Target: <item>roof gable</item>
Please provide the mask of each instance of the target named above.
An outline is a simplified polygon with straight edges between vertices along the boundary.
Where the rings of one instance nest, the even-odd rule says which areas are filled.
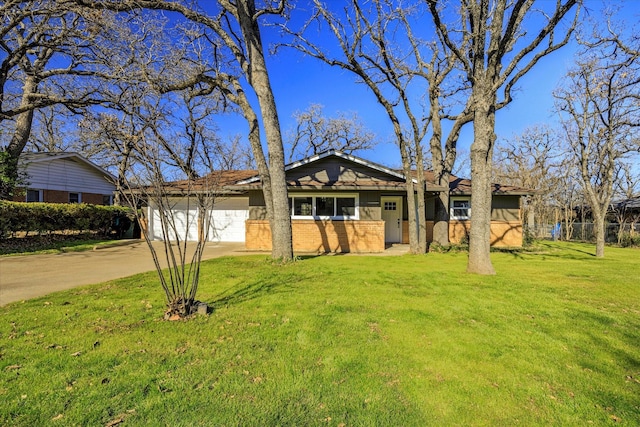
[[[61,160],[73,161],[84,167],[88,167],[90,169],[94,169],[97,173],[102,175],[106,178],[115,181],[116,179],[111,173],[77,153],[73,152],[40,152],[36,153],[22,153],[20,156],[20,161],[21,167],[28,167],[29,164],[36,164],[46,162],[53,162]]]
[[[350,155],[334,150],[329,151],[312,156],[290,164],[285,167],[286,177],[288,186],[304,188],[344,188],[385,187],[389,186],[396,187],[405,183],[405,178],[403,174],[381,165]],[[256,176],[237,182],[238,185],[259,183],[260,177]]]
[[[406,176],[401,172],[361,158],[334,150],[330,150],[289,164],[285,168],[287,184],[290,190],[378,190],[406,191]],[[219,191],[241,192],[261,188],[260,176],[256,170],[233,170],[231,171],[218,171],[192,182],[178,181],[171,184],[175,191],[203,190],[205,181],[210,185],[214,182]],[[471,180],[451,175],[449,189],[451,195],[471,195]],[[536,192],[518,187],[492,184],[492,194],[527,195]],[[433,171],[425,171],[426,189],[431,192],[439,192],[447,190],[435,184],[435,177]],[[412,178],[415,184],[416,179]]]

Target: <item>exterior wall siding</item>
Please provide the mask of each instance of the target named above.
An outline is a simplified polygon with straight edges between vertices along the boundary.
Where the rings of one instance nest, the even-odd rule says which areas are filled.
[[[86,165],[78,163],[70,159],[58,159],[53,161],[40,162],[28,164],[26,168],[28,187],[35,189],[43,189],[73,192],[100,194],[112,194],[116,187],[111,183],[107,181],[105,177],[94,169]]]
[[[492,221],[511,222],[521,220],[521,196],[509,196],[501,195],[499,196],[494,196],[492,200],[492,204],[491,217]]]
[[[384,237],[384,221],[362,221],[300,220],[292,220],[293,240],[293,251],[318,253],[335,252],[342,253],[346,252],[367,253],[381,252],[385,250]],[[247,220],[245,245],[247,250],[271,250],[271,233],[268,221],[262,220]]]
[[[381,171],[375,170],[360,164],[342,159],[327,158],[319,161],[297,167],[287,172],[288,179],[300,182],[311,180],[330,183],[341,181],[357,181],[358,179],[373,180],[388,180],[391,176]],[[393,178],[399,181],[401,179]]]

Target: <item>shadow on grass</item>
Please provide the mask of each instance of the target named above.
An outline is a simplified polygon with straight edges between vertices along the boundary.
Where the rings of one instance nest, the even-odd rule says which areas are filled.
[[[280,293],[290,292],[294,289],[296,284],[303,282],[308,278],[297,276],[285,277],[275,276],[268,279],[262,279],[246,284],[239,284],[228,289],[216,296],[212,301],[208,302],[209,306],[215,309],[225,306],[240,304],[247,301]]]
[[[296,256],[296,259],[301,261],[323,257],[343,256],[348,255],[348,253],[344,253],[326,252],[324,253],[311,253],[301,254]]]
[[[537,245],[547,250],[544,256],[566,259],[571,259],[578,260],[588,258],[585,255],[589,258],[594,258],[595,254],[586,250],[575,247],[575,245],[567,246],[560,248],[549,243],[542,242]]]

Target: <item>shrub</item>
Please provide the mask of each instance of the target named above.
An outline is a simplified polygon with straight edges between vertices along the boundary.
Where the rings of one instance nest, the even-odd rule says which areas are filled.
[[[620,242],[620,246],[623,247],[640,247],[640,235],[632,235],[629,233],[624,233],[621,237]]]
[[[19,232],[35,232],[40,233],[60,231],[98,231],[106,233],[111,225],[114,217],[127,215],[128,209],[117,206],[105,206],[85,204],[61,204],[14,202],[0,201],[0,237],[6,237]]]
[[[524,230],[523,237],[523,247],[527,247],[532,246],[535,242],[535,236],[531,229],[530,230],[527,226]]]

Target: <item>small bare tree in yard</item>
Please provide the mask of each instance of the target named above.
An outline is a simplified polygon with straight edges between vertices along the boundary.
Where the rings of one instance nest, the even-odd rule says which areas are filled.
[[[588,47],[579,59],[575,68],[568,73],[562,85],[554,94],[564,130],[567,143],[571,150],[573,158],[580,172],[580,181],[593,216],[596,240],[596,257],[604,257],[606,217],[611,204],[615,182],[622,163],[632,153],[640,151],[640,58],[638,46],[625,45],[620,38],[612,34],[612,38],[588,43]]]
[[[126,167],[127,172],[120,177],[117,187],[122,202],[131,208],[142,227],[142,232],[150,250],[165,296],[168,309],[165,318],[181,318],[193,313],[199,303],[196,299],[202,254],[212,226],[211,211],[220,189],[220,182],[223,172],[214,169],[219,163],[209,155],[210,143],[206,130],[212,107],[189,91],[176,94],[163,95],[161,103],[152,99],[150,104],[134,109],[139,112],[153,111],[149,106],[157,107],[169,101],[182,104],[183,110],[187,112],[186,118],[171,116],[166,110],[161,116],[154,112],[152,116],[142,114],[128,118],[130,134],[127,141],[122,141],[124,135],[120,133],[105,133],[119,141],[112,141],[110,145],[127,147]],[[148,206],[150,218],[140,208],[141,202]],[[158,239],[163,243],[159,246],[152,241]],[[151,229],[150,222],[160,227]]]
[[[218,182],[216,174],[209,174],[197,179],[191,178],[178,181],[171,180],[172,175],[166,173],[172,168],[161,160],[165,156],[157,143],[135,138],[134,144],[136,155],[136,162],[131,166],[135,172],[127,176],[118,190],[125,205],[129,206],[135,214],[137,222],[143,224],[142,234],[150,250],[165,297],[167,308],[165,318],[170,319],[185,317],[193,313],[199,304],[196,298],[200,277],[200,267],[202,255],[209,233],[211,222],[209,215],[215,199]],[[147,204],[155,225],[160,224],[160,229],[150,230],[147,215],[140,207],[141,203]],[[160,245],[154,244],[153,240],[159,238],[163,241]],[[194,227],[197,235],[191,235]]]
[[[178,89],[171,87],[178,78],[194,76],[192,35],[187,27],[174,30],[183,37],[170,37],[162,19],[150,12],[136,27],[141,31],[131,44],[139,53],[129,65],[128,74],[108,87],[114,101],[92,114],[87,114],[81,124],[85,139],[100,147],[94,154],[104,164],[118,169],[116,185],[120,203],[129,206],[136,217],[151,253],[165,297],[167,308],[166,318],[178,318],[190,315],[198,304],[196,298],[200,277],[200,263],[205,244],[210,234],[211,212],[223,173],[218,169],[223,163],[213,156],[219,152],[213,147],[218,138],[212,130],[216,128],[212,118],[223,110],[225,105],[221,91],[205,87],[197,82]],[[145,206],[152,217],[148,218],[141,206]]]

